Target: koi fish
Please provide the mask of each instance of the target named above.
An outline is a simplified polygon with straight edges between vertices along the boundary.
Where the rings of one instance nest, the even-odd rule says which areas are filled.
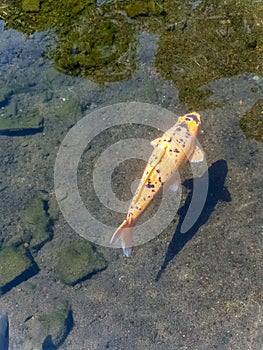
[[[202,151],[196,144],[196,138],[198,134],[201,123],[200,114],[193,112],[179,117],[177,123],[163,134],[163,136],[152,141],[151,144],[154,148],[143,174],[138,187],[131,202],[126,218],[113,235],[110,241],[111,244],[120,239],[123,251],[125,256],[130,256],[133,243],[133,229],[139,216],[143,213],[152,200],[163,186],[165,184],[169,184],[172,191],[176,192],[179,186],[178,170],[188,160],[191,162],[200,162],[204,160],[204,155]]]

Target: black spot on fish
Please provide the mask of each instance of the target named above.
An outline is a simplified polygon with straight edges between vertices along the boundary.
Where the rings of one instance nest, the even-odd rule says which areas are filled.
[[[175,129],[177,130],[175,131],[181,131],[181,128],[179,127]]]
[[[149,183],[146,184],[146,187],[149,188],[154,188],[155,186],[149,182]]]
[[[155,170],[157,171],[155,172],[160,173],[160,170],[158,169]]]
[[[157,179],[161,182],[162,182],[161,179],[161,177],[160,177]]]
[[[170,137],[167,141],[167,142],[171,142],[171,138]]]
[[[152,190],[152,192],[155,192],[155,190]]]

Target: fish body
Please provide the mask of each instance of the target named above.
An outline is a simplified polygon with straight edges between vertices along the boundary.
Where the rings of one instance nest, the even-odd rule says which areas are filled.
[[[151,142],[154,149],[149,159],[137,189],[132,200],[128,210],[127,217],[115,232],[110,243],[114,243],[117,239],[121,239],[123,251],[126,256],[130,256],[133,243],[133,228],[138,218],[148,206],[152,200],[163,186],[165,184],[169,184],[172,190],[176,191],[179,185],[179,180],[177,174],[179,168],[188,161],[196,162],[203,161],[204,154],[196,144],[196,139],[201,125],[200,114],[193,112],[180,117],[175,125],[164,133],[162,137],[156,139]]]

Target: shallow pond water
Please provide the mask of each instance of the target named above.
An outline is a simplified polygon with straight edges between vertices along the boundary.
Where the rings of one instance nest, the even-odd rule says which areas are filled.
[[[10,325],[10,349],[203,349],[262,349],[262,329],[262,258],[263,222],[262,218],[263,102],[263,55],[262,4],[258,1],[226,1],[222,3],[211,1],[58,1],[55,7],[48,1],[4,1],[0,6],[0,193],[0,314],[8,313]],[[112,247],[107,243],[114,229],[124,219],[128,204],[151,151],[150,143],[175,123],[176,117],[194,110],[201,114],[202,125],[198,140],[206,156],[206,168],[185,167],[180,171],[181,182],[178,208],[167,206],[167,216],[173,214],[164,227],[155,234],[154,215],[158,214],[161,198],[153,203],[142,219],[149,223],[149,242],[134,247],[130,258],[124,257],[121,249]],[[63,203],[72,197],[71,176],[77,175],[76,188],[85,207],[96,221],[107,226],[105,240],[100,239],[104,231],[90,227],[86,232],[81,231],[88,219],[73,201],[74,226],[65,214]],[[198,217],[183,234],[183,225],[194,212],[190,204],[197,192],[199,196]],[[70,149],[60,166],[60,181],[56,180],[57,158],[61,150]],[[139,143],[131,146],[124,140],[137,139]],[[80,125],[81,140],[74,131]],[[103,168],[96,168],[103,156]],[[68,170],[75,166],[76,172],[69,175]],[[118,209],[111,207],[111,195]],[[172,191],[167,196],[179,196]],[[92,131],[92,140],[87,136]]]

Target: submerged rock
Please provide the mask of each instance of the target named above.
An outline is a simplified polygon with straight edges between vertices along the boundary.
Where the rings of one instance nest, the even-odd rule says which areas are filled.
[[[29,113],[23,118],[22,119],[19,115],[17,118],[10,118],[10,116],[6,118],[0,118],[0,132],[3,131],[9,131],[30,130],[42,130],[43,126],[43,118],[39,118],[35,119],[35,115],[30,113]]]
[[[30,339],[31,337],[30,345],[34,350],[41,349],[57,349],[65,340],[73,326],[73,320],[71,307],[68,301],[64,301],[50,312],[32,319],[31,324],[29,324],[30,330]]]
[[[31,277],[39,271],[38,267],[32,258],[24,248],[20,247],[16,248],[12,246],[5,246],[0,251],[0,294],[7,292],[9,290],[25,280]]]
[[[78,100],[74,98],[70,98],[72,99],[66,99],[61,101],[61,102],[57,107],[54,113],[56,117],[68,123],[73,125],[76,123],[77,119],[81,114],[81,106]]]
[[[0,82],[0,132],[7,131],[11,132],[13,131],[36,130],[40,131],[43,127],[44,118],[41,114],[38,106],[33,99],[29,89],[33,86],[26,82],[22,83],[18,82],[13,84],[12,87],[5,86],[3,82]],[[16,50],[21,49],[22,52],[23,48],[22,47]]]
[[[29,243],[31,248],[38,250],[48,241],[52,238],[53,234],[51,227],[51,220],[45,208],[47,202],[43,200],[41,196],[36,196],[31,199],[28,204],[26,210],[24,218],[24,222],[26,227],[26,231],[24,234],[23,240],[25,243]]]
[[[56,272],[60,280],[64,283],[69,285],[73,285],[90,277],[91,275],[104,269],[107,267],[107,263],[105,259],[101,253],[97,252],[95,248],[91,243],[84,239],[80,238],[79,239],[68,245],[62,248],[58,254],[58,260],[56,266]]]

